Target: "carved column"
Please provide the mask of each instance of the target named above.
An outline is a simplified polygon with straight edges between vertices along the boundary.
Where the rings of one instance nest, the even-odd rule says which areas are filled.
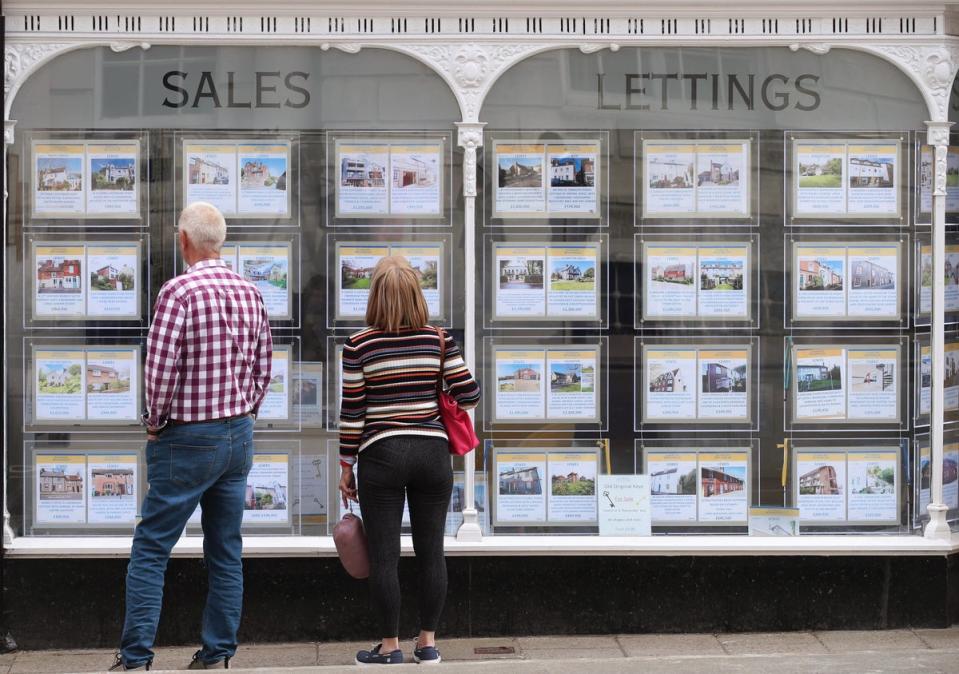
[[[460,108],[462,122],[458,122],[458,145],[464,149],[463,172],[465,269],[465,331],[464,346],[466,365],[476,374],[476,306],[482,299],[477,296],[478,283],[474,252],[476,244],[475,204],[477,193],[477,150],[483,146],[483,123],[479,123],[479,114],[486,95],[499,76],[512,66],[532,54],[552,47],[544,44],[414,43],[391,45],[396,50],[409,55],[428,65],[447,82],[454,94]],[[482,533],[475,505],[475,454],[464,459],[463,522],[457,533],[457,539],[465,541],[481,541]]]
[[[61,54],[77,49],[108,45],[114,52],[121,52],[136,47],[149,50],[150,43],[135,41],[116,41],[89,40],[84,41],[52,43],[8,41],[4,50],[4,135],[3,166],[7,167],[7,147],[13,144],[15,121],[10,119],[13,102],[20,87],[39,68]],[[7,483],[9,465],[6,428],[0,429],[3,439],[3,547],[11,546],[16,535],[10,524],[10,515],[7,505]],[[7,234],[7,184],[3,188],[3,233]],[[8,391],[8,368],[3,368],[3,390]],[[7,342],[5,334],[3,340],[3,360],[8,361]],[[3,406],[3,419],[8,418],[7,411],[8,400],[4,395]],[[9,324],[5,303],[3,308],[4,324]]]
[[[78,43],[39,43],[7,42],[4,51],[4,135],[3,158],[4,174],[8,181],[3,187],[3,233],[7,235],[7,205],[9,176],[6,176],[7,158],[7,148],[14,143],[14,130],[16,121],[9,118],[15,96],[20,87],[34,71],[59,54],[85,45]],[[15,535],[10,522],[11,518],[7,504],[7,483],[9,471],[9,456],[8,437],[5,429],[0,429],[3,439],[3,476],[3,544],[5,548],[12,545]],[[8,368],[3,368],[2,382],[4,391],[8,391]],[[3,335],[3,352],[4,362],[9,361],[7,349],[7,336]],[[3,404],[3,419],[9,418],[7,412],[8,398],[4,395]],[[9,325],[6,303],[4,303],[3,310],[4,325]],[[6,269],[6,249],[4,249],[4,269]]]
[[[467,366],[476,374],[476,306],[483,300],[476,295],[479,284],[475,262],[476,231],[475,204],[477,193],[477,150],[483,146],[483,123],[479,122],[479,116],[485,97],[498,78],[511,67],[532,54],[561,46],[557,44],[451,43],[415,43],[391,46],[396,50],[409,55],[428,65],[444,79],[453,91],[460,108],[462,121],[458,123],[458,145],[464,149],[463,172],[464,205],[465,289],[465,331],[464,346]],[[475,455],[470,455],[464,461],[464,489],[463,522],[457,533],[457,539],[465,541],[481,541],[482,533],[475,505]]]
[[[15,96],[19,88],[36,69],[60,53],[76,48],[76,44],[62,43],[23,43],[9,42],[5,45],[4,56],[4,135],[3,158],[4,174],[8,179],[3,188],[3,232],[6,237],[8,224],[7,215],[7,205],[9,176],[6,176],[7,158],[7,148],[14,143],[14,129],[16,121],[9,118]],[[3,439],[3,473],[2,477],[3,489],[3,544],[6,549],[13,544],[15,533],[10,523],[11,518],[7,503],[8,492],[7,488],[9,471],[9,453],[8,438],[5,427],[1,431]],[[8,368],[4,367],[2,377],[3,390],[8,392]],[[3,352],[4,362],[8,362],[7,337],[3,335]],[[3,419],[9,418],[7,412],[8,398],[4,395],[3,404]],[[9,324],[6,302],[3,308],[4,326]],[[4,253],[4,269],[6,269],[6,247]]]
[[[3,490],[3,547],[7,548],[12,545],[15,534],[10,523],[11,518],[7,503],[7,481],[9,465],[6,440],[3,444],[3,474],[2,478]],[[6,181],[3,187],[3,207],[4,235],[6,235],[7,219],[7,206],[9,177],[7,173],[7,147],[14,143],[14,128],[17,121],[5,119],[4,126],[3,163]],[[8,368],[4,366],[2,379],[4,391],[8,391]],[[3,302],[3,324],[8,326],[7,303]],[[8,420],[7,405],[8,396],[4,396],[3,409],[3,418]],[[4,247],[3,258],[3,269],[7,269],[6,258],[6,247]],[[6,334],[3,338],[5,362],[9,362],[6,358]],[[8,438],[4,428],[2,432],[4,439]]]
[[[933,279],[930,336],[931,371],[930,440],[931,479],[929,513],[930,519],[924,531],[924,536],[933,539],[950,539],[951,533],[946,519],[947,507],[943,502],[942,477],[944,405],[944,285],[946,173],[950,123],[948,119],[950,96],[959,65],[959,47],[939,42],[924,44],[881,44],[863,46],[862,50],[874,53],[892,62],[911,78],[923,96],[929,110],[928,143],[935,149],[932,218]]]
[[[465,324],[464,345],[466,365],[476,375],[476,351],[477,347],[476,332],[476,306],[482,299],[477,297],[477,289],[480,285],[477,273],[474,254],[476,241],[475,204],[477,193],[477,152],[483,145],[483,123],[469,122],[459,122],[458,126],[458,145],[464,149],[463,170],[464,217],[465,283]],[[475,454],[469,454],[464,459],[463,523],[457,532],[457,539],[467,541],[482,541],[482,533],[475,504]]]
[[[927,507],[930,519],[924,531],[925,538],[949,539],[951,534],[947,519],[948,506],[944,504],[942,478],[943,452],[944,396],[945,368],[944,363],[944,325],[945,227],[947,156],[951,122],[940,121],[935,122],[926,122],[928,129],[928,142],[934,149],[934,174],[932,198],[932,254],[933,276],[931,329],[930,334],[931,376],[930,439],[931,481],[930,503]]]

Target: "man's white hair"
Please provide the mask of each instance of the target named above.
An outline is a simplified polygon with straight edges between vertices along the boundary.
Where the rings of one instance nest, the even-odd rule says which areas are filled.
[[[193,246],[202,251],[219,253],[226,237],[226,222],[221,212],[214,205],[204,202],[194,202],[184,208],[181,213],[178,224],[180,230],[185,232]]]

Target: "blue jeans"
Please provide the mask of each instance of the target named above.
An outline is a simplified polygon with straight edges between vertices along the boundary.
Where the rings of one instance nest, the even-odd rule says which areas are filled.
[[[165,572],[171,551],[198,504],[202,506],[203,547],[208,573],[208,594],[203,616],[201,658],[209,664],[235,654],[242,606],[243,585],[241,528],[247,479],[253,461],[252,416],[227,420],[167,426],[157,440],[147,442],[146,448],[149,489],[142,506],[142,519],[136,528],[126,580],[126,613],[121,643],[121,658],[127,666],[139,666],[153,659],[152,649],[160,616]]]

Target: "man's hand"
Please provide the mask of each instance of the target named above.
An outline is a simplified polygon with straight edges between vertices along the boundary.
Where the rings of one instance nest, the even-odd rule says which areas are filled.
[[[158,439],[159,435],[159,429],[147,427],[147,441],[154,441]]]

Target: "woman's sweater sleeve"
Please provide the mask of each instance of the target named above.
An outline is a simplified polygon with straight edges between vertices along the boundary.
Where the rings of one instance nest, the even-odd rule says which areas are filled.
[[[364,375],[361,356],[351,338],[344,345],[342,359],[342,390],[339,428],[340,442],[340,460],[350,464],[355,464],[364,428],[366,412],[366,396]]]
[[[444,379],[450,393],[462,409],[470,409],[475,408],[480,399],[480,389],[479,385],[467,368],[461,352],[458,346],[449,334],[446,334],[446,348],[444,368]]]

